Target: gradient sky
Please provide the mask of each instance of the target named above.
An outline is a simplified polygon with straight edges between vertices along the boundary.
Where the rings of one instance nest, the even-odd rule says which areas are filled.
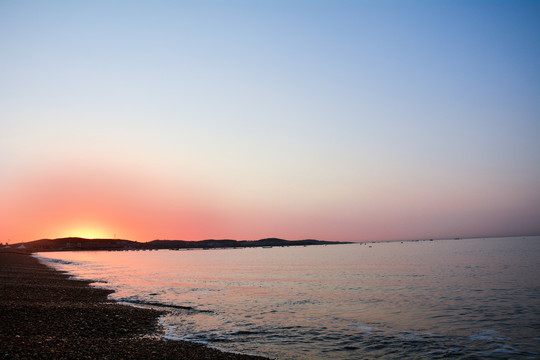
[[[0,243],[67,236],[116,237],[136,240],[225,238],[256,239],[268,236],[352,241],[522,234],[540,234],[540,1],[316,1],[22,1],[0,0]]]

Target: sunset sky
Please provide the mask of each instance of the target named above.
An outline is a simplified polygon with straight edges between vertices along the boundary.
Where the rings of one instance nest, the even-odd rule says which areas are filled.
[[[278,1],[62,1],[0,0],[0,243],[69,236],[126,238],[131,240],[228,238],[245,239],[272,237],[357,241],[502,235],[540,234],[540,1],[360,1]]]

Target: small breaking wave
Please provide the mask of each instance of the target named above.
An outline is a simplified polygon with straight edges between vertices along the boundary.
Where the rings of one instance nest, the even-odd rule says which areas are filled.
[[[41,261],[46,262],[59,264],[66,265],[80,265],[82,264],[74,261],[63,260],[59,259],[48,258],[34,255],[35,258]]]
[[[186,306],[173,304],[164,303],[153,301],[149,301],[133,299],[125,298],[119,298],[121,299],[116,299],[116,301],[127,304],[132,305],[138,305],[155,307],[162,308],[166,308],[191,311],[202,313],[212,313],[212,311],[210,310],[198,309],[194,307],[190,306]]]

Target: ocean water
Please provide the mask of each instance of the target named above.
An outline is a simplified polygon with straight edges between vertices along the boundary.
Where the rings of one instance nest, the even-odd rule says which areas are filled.
[[[474,239],[379,243],[301,247],[173,251],[111,251],[39,253],[39,257],[81,279],[94,280],[94,285],[117,290],[110,298],[131,304],[155,307],[168,311],[160,320],[165,330],[165,337],[205,343],[211,346],[231,351],[256,354],[278,359],[429,359],[444,358],[467,359],[540,359],[540,237]]]

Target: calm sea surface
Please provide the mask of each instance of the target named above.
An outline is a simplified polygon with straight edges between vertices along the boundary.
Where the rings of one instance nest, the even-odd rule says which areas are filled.
[[[154,306],[170,311],[161,320],[168,338],[201,342],[226,350],[258,354],[280,359],[353,359],[376,358],[402,359],[437,358],[488,359],[540,359],[540,237],[473,239],[278,248],[173,251],[75,252],[39,253],[39,257],[49,260],[56,268],[68,271],[77,278],[94,280],[96,285],[116,290],[112,298],[124,302]]]

